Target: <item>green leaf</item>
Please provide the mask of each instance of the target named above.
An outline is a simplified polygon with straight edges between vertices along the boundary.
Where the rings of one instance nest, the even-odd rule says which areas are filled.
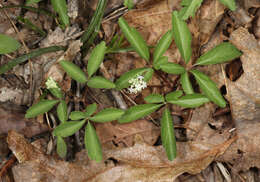
[[[223,42],[215,47],[204,54],[197,60],[196,65],[206,65],[222,63],[232,60],[241,56],[242,54],[234,45],[228,42]]]
[[[129,71],[125,73],[121,76],[120,77],[120,78],[116,80],[115,85],[116,83],[116,89],[121,90],[121,89],[129,87],[131,84],[129,82],[130,79],[134,78],[138,75],[142,75],[145,72],[149,71],[152,68],[136,68],[138,69],[134,69]]]
[[[96,76],[91,78],[90,78],[88,82],[87,83],[88,86],[92,88],[101,88],[99,89],[103,88],[108,89],[114,88],[116,87],[114,83],[107,79],[101,76]]]
[[[55,136],[67,137],[73,135],[75,133],[84,125],[85,121],[86,120],[81,120],[83,121],[71,121],[63,123],[58,126],[54,129],[53,134]]]
[[[180,90],[172,92],[168,93],[165,97],[165,99],[168,103],[170,100],[176,100],[183,95],[183,92]]]
[[[37,103],[31,106],[26,112],[25,118],[32,118],[45,113],[46,112],[47,112],[52,109],[52,107],[58,103],[60,101],[56,100],[42,100]]]
[[[90,117],[93,113],[94,115],[94,111],[95,112],[97,108],[97,104],[95,103],[88,105],[85,110],[85,113],[86,117]]]
[[[91,123],[89,122],[86,127],[85,132],[84,143],[85,141],[85,147],[87,151],[88,155],[91,160],[96,160],[94,161],[98,162],[102,161],[103,157],[102,154],[102,150],[100,142],[95,130]]]
[[[158,59],[155,63],[154,61],[153,64],[154,69],[159,70],[161,65],[164,64],[168,63],[168,57],[164,56],[163,56],[159,58]]]
[[[134,4],[133,0],[124,0],[124,6],[128,8],[130,10],[134,8]]]
[[[11,37],[3,34],[0,34],[0,54],[7,54],[13,52],[19,48],[20,48],[21,45],[20,44],[18,41]]]
[[[144,98],[144,100],[148,103],[160,103],[164,102],[164,97],[162,95],[158,94],[150,94],[150,95]]]
[[[152,68],[147,68],[147,70],[144,74],[144,81],[147,82],[152,78],[154,71]]]
[[[57,136],[57,151],[58,155],[62,158],[65,158],[67,153],[67,146],[63,138],[59,136]]]
[[[63,100],[61,100],[57,108],[57,113],[59,120],[63,123],[67,121],[68,120],[67,113],[67,105],[65,101]]]
[[[200,87],[204,94],[212,101],[219,106],[223,108],[226,106],[226,102],[225,100],[218,89],[215,83],[206,75],[197,70],[192,70],[191,72],[194,76]]]
[[[143,105],[139,105],[133,106],[126,110],[125,114],[117,121],[120,123],[128,123],[135,120],[142,118],[150,114],[160,108],[163,104],[141,104]]]
[[[170,100],[166,101],[172,104],[174,104],[187,108],[195,108],[200,106],[210,101],[207,97],[201,94],[198,94],[194,93],[196,94],[191,94],[183,96],[177,99],[172,99],[174,100],[168,99]]]
[[[40,2],[42,0],[26,0],[26,5],[28,5]]]
[[[186,95],[187,94],[193,94],[194,92],[193,87],[192,89],[192,85],[189,78],[188,72],[186,72],[182,74],[181,75],[180,81],[183,89]]]
[[[123,33],[126,38],[130,43],[131,45],[141,57],[147,61],[149,61],[149,57],[150,57],[148,46],[147,47],[146,43],[138,31],[137,31],[133,28],[129,27],[128,23],[125,21],[123,17],[120,17],[118,23]]]
[[[98,113],[92,117],[88,118],[92,121],[97,122],[108,122],[113,121],[118,119],[123,115],[125,111],[121,109],[113,108],[107,108],[103,110]]]
[[[169,62],[168,63],[160,65],[160,69],[165,72],[167,73],[174,74],[181,74],[185,72],[185,68],[182,66],[178,64]]]
[[[77,111],[72,111],[70,114],[69,118],[72,120],[76,120],[85,119],[86,117],[86,116],[85,112]]]
[[[59,18],[62,24],[66,26],[69,25],[69,17],[67,13],[67,7],[66,0],[51,0],[51,3],[54,10],[56,12],[59,14]]]
[[[168,108],[164,108],[166,109],[164,110],[161,122],[161,138],[164,149],[165,148],[168,159],[172,161],[175,157],[176,158],[177,153],[176,148],[176,142],[173,125],[173,121],[169,110]]]
[[[62,60],[62,61],[59,62],[59,63],[69,76],[73,79],[80,83],[84,83],[87,82],[87,78],[85,73],[76,65],[73,63],[69,61]]]
[[[170,30],[164,34],[157,44],[154,51],[153,56],[153,64],[155,64],[158,60],[165,52],[169,47],[171,45],[173,38],[173,32],[174,31]]]
[[[60,99],[64,98],[63,97],[63,94],[60,88],[49,88],[48,90],[50,91],[52,95]]]
[[[177,46],[180,52],[183,59],[185,60],[186,64],[189,62],[192,54],[191,44],[192,38],[191,34],[187,25],[178,15],[178,11],[174,11],[172,15],[172,16],[173,35],[175,43]]]
[[[106,45],[104,41],[103,41],[97,45],[93,50],[91,53],[90,57],[88,61],[87,68],[88,76],[91,77],[98,69],[104,58],[105,53],[106,49]]]
[[[31,52],[27,54],[25,54],[17,58],[10,60],[8,63],[1,66],[0,67],[0,74],[2,74],[10,70],[17,65],[23,63],[29,59],[34,58],[43,54],[47,54],[46,53],[58,51],[65,50],[65,48],[64,47],[54,46],[50,46],[52,47],[41,48]],[[1,39],[0,41],[0,46],[1,44]],[[1,50],[1,46],[0,47],[0,51]]]
[[[179,15],[182,19],[183,20],[187,20],[191,15],[193,18],[198,8],[200,7],[203,0],[183,0],[181,4],[183,6],[184,6],[181,10],[179,14]]]
[[[230,10],[235,11],[236,9],[236,4],[235,0],[219,0],[219,1],[230,9]]]

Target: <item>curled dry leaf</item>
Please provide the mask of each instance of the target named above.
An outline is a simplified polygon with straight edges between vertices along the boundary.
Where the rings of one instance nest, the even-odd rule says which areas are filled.
[[[27,137],[31,137],[44,132],[48,131],[48,129],[47,125],[44,125],[37,122],[33,122],[33,120],[29,120],[24,118],[25,112],[25,108],[19,106],[12,103],[0,103],[0,124],[1,122],[0,129],[0,134],[7,134],[9,130],[14,130],[25,135]]]
[[[45,155],[39,150],[26,141],[23,136],[13,131],[10,131],[8,137],[8,143],[10,148],[21,163],[14,167],[13,170],[14,177],[17,182],[28,181],[26,182],[38,181],[41,179],[50,180],[54,182],[59,182],[66,181],[71,182],[75,181],[106,182],[114,182],[119,180],[126,182],[138,181],[138,180],[143,182],[172,181],[181,174],[185,172],[195,174],[200,172],[204,169],[213,161],[215,157],[223,153],[234,140],[236,138],[232,138],[223,143],[215,145],[211,148],[205,148],[201,142],[196,148],[188,143],[178,143],[178,156],[175,161],[169,162],[162,146],[154,147],[144,143],[143,139],[138,135],[136,136],[135,145],[132,147],[114,150],[104,151],[104,158],[107,159],[111,157],[123,163],[120,163],[116,166],[113,165],[107,166],[101,163],[99,167],[94,170],[92,167],[91,163],[82,162],[82,161],[72,163],[56,160]],[[83,157],[80,159],[84,159],[87,157]]]
[[[117,124],[108,123],[100,124],[96,125],[96,127],[97,133],[100,139],[101,143],[104,143],[112,141],[116,143],[116,144],[123,143],[127,146],[132,146],[134,143],[134,136],[137,134],[142,135],[144,138],[145,142],[151,145],[153,145],[157,140],[160,134],[160,128],[157,127],[152,123],[146,120],[137,120],[137,121],[125,124],[121,124],[115,123]]]
[[[232,32],[230,41],[243,52],[241,59],[244,72],[240,78],[234,82],[228,81],[227,88],[230,96],[230,100],[231,112],[236,125],[237,130],[238,140],[230,146],[230,147],[220,159],[222,161],[230,162],[233,166],[233,170],[239,171],[242,170],[247,170],[251,167],[260,167],[260,152],[259,147],[260,143],[260,133],[259,135],[260,126],[259,122],[260,118],[260,110],[259,106],[260,96],[260,74],[259,76],[260,70],[259,60],[260,54],[260,49],[258,44],[253,35],[252,35],[244,28],[239,28],[233,32]]]
[[[216,26],[224,15],[225,6],[222,5],[219,1],[220,0],[205,0],[202,5],[200,9],[199,27],[200,31],[200,42],[202,45],[208,42],[209,39],[214,31]]]
[[[239,79],[234,82],[229,82],[228,86],[228,90],[230,94],[230,98],[232,114],[238,128],[242,122],[244,123],[245,121],[256,122],[260,120],[260,106],[259,108],[260,100],[260,66],[259,62],[260,52],[260,47],[257,42],[253,35],[252,35],[244,28],[240,28],[233,32],[232,32],[230,40],[235,46],[243,52],[243,55],[241,56],[241,60],[244,72]]]

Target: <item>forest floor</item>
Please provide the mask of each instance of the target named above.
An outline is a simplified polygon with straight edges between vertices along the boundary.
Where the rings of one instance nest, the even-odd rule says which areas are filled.
[[[98,0],[68,0],[68,14],[70,18],[70,25],[64,29],[59,26],[57,17],[54,12],[49,0],[43,0],[36,4],[29,5],[39,9],[43,9],[53,13],[35,12],[19,6],[25,4],[20,0],[0,1],[0,7],[17,5],[17,7],[0,9],[0,33],[11,36],[21,43],[21,47],[13,53],[0,55],[0,67],[13,59],[37,49],[52,46],[64,46],[68,49],[54,52],[50,52],[28,60],[0,75],[0,177],[2,182],[74,182],[78,181],[97,182],[215,182],[260,182],[260,33],[260,0],[236,0],[237,7],[235,11],[231,11],[217,0],[204,0],[193,18],[187,20],[188,27],[192,35],[192,52],[191,63],[195,62],[201,55],[222,42],[230,42],[242,52],[242,56],[227,63],[197,67],[200,71],[207,74],[217,85],[228,104],[224,109],[211,102],[193,109],[188,109],[175,105],[169,107],[173,120],[177,145],[177,156],[173,161],[169,161],[162,146],[160,122],[164,110],[160,109],[148,116],[126,124],[120,124],[115,121],[104,123],[93,123],[103,149],[103,160],[98,163],[89,159],[84,147],[84,129],[79,130],[75,135],[65,138],[67,146],[67,154],[65,158],[60,158],[56,151],[57,138],[52,135],[52,131],[60,123],[54,110],[31,119],[25,119],[25,112],[32,105],[38,102],[43,95],[51,100],[51,95],[46,93],[45,83],[48,77],[54,77],[65,94],[65,100],[68,105],[68,111],[82,111],[89,105],[95,102],[98,106],[97,112],[110,107],[125,109],[137,104],[146,104],[144,98],[154,92],[163,95],[181,88],[179,75],[168,74],[161,71],[156,71],[145,89],[133,95],[125,90],[121,91],[92,88],[78,83],[67,75],[58,64],[59,60],[70,60],[84,69],[87,64],[91,50],[84,56],[80,38],[89,25],[98,4]],[[129,10],[123,5],[123,0],[108,0],[104,13],[100,29],[90,46],[90,50],[103,40],[109,45],[113,37],[122,33],[118,24],[118,18],[123,16],[130,26],[138,30],[149,46],[155,46],[162,35],[172,28],[172,11],[181,9],[181,0],[144,0],[134,1],[135,5],[133,9]],[[101,75],[110,80],[114,81],[126,72],[132,69],[145,67],[148,63],[135,52],[129,51],[107,54],[96,75]],[[173,41],[169,48],[164,55],[168,57],[168,61],[184,65],[180,52]],[[34,30],[23,22],[22,18],[29,20],[41,30]],[[196,91],[200,91],[193,76],[189,76]],[[128,42],[124,41],[123,46],[128,47]]]

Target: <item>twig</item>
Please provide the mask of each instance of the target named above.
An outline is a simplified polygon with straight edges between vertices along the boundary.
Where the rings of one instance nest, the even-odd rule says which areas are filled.
[[[9,167],[10,168],[16,161],[16,158],[13,154],[12,156],[3,166],[0,170],[0,178],[2,178],[7,171]]]

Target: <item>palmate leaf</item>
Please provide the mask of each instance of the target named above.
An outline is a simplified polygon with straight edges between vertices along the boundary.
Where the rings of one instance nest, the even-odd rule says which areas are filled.
[[[196,65],[206,65],[223,63],[234,59],[240,57],[242,54],[234,45],[228,42],[225,42],[218,45],[214,48],[210,50],[204,54],[197,60]]]
[[[181,4],[183,7],[180,12],[179,14],[182,19],[183,20],[187,20],[191,15],[193,18],[198,8],[200,7],[203,0],[182,0]]]
[[[150,57],[148,46],[147,47],[146,43],[138,31],[137,31],[133,28],[131,28],[128,24],[124,19],[125,18],[120,17],[118,23],[123,33],[126,38],[130,43],[131,45],[141,57],[147,61],[149,61],[149,57]]]
[[[164,102],[164,97],[162,95],[158,94],[150,94],[150,95],[144,98],[144,100],[148,103],[160,103]]]
[[[59,119],[62,123],[66,122],[68,118],[67,113],[67,105],[65,101],[63,100],[61,100],[57,108],[57,114]]]
[[[88,86],[92,88],[98,88],[103,89],[101,88],[108,89],[114,88],[116,87],[114,83],[107,79],[101,76],[95,76],[91,78],[90,78],[88,82],[87,83]]]
[[[92,117],[89,118],[90,120],[95,122],[99,122],[104,123],[102,122],[107,122],[119,119],[124,113],[125,111],[121,109],[113,108],[107,108],[103,110],[96,114]]]
[[[56,100],[42,100],[37,103],[31,106],[26,112],[25,118],[32,118],[44,113],[47,112],[52,109],[52,107],[58,103],[60,101]]]
[[[57,151],[58,155],[62,158],[65,158],[67,153],[67,146],[63,138],[59,136],[57,136]]]
[[[106,45],[104,41],[103,41],[97,45],[93,50],[91,53],[90,57],[88,61],[87,68],[88,76],[91,77],[98,69],[104,58],[104,57],[106,50]]]
[[[54,10],[55,11],[59,14],[59,18],[62,24],[66,26],[69,25],[69,17],[67,13],[67,7],[66,0],[51,0],[51,3]]]
[[[162,56],[169,47],[171,45],[173,38],[173,32],[174,31],[170,30],[164,34],[157,44],[154,51],[153,56],[153,64],[157,64],[156,63],[161,56],[162,58]]]
[[[75,64],[69,61],[62,60],[62,61],[59,62],[59,63],[69,76],[73,79],[80,83],[84,83],[87,82],[87,78],[85,73]]]
[[[168,159],[172,161],[175,157],[176,158],[177,153],[176,150],[176,142],[174,133],[173,122],[170,112],[168,108],[164,108],[166,109],[164,110],[161,122],[161,138],[164,149],[165,148]]]
[[[2,34],[0,34],[0,54],[7,54],[12,52],[16,50],[21,46],[19,42],[13,38],[9,36]]]
[[[141,104],[143,105],[139,105],[133,106],[126,110],[125,114],[117,121],[120,123],[128,123],[135,120],[139,119],[148,115],[160,108],[163,104]]]
[[[181,78],[180,81],[183,89],[186,95],[187,94],[193,94],[194,92],[193,87],[192,89],[192,85],[190,81],[189,76],[187,71],[184,72],[186,73],[181,74]]]
[[[235,0],[219,0],[219,1],[230,9],[230,10],[235,11],[236,9],[236,4]]]
[[[226,102],[216,85],[208,76],[197,70],[192,70],[191,72],[194,76],[201,89],[206,96],[212,101],[219,106],[223,108],[226,106]]]
[[[189,62],[192,54],[191,44],[192,38],[191,34],[187,25],[185,21],[182,20],[179,16],[177,11],[174,11],[172,15],[172,19],[173,33],[174,41],[178,48],[180,52],[183,59],[185,60],[186,64]]]
[[[84,139],[85,147],[87,151],[88,155],[91,160],[96,160],[94,161],[98,162],[102,161],[103,158],[102,153],[102,149],[101,144],[97,135],[95,129],[90,122],[89,122],[86,127],[85,131],[85,135]]]
[[[53,134],[55,136],[67,137],[73,135],[75,133],[84,125],[85,121],[86,120],[81,120],[83,121],[72,121],[63,123],[58,126],[54,129]]]
[[[200,106],[210,101],[207,97],[201,94],[190,94],[183,96],[177,99],[173,98],[175,99],[168,99],[167,102],[181,106],[185,108],[195,108]]]

